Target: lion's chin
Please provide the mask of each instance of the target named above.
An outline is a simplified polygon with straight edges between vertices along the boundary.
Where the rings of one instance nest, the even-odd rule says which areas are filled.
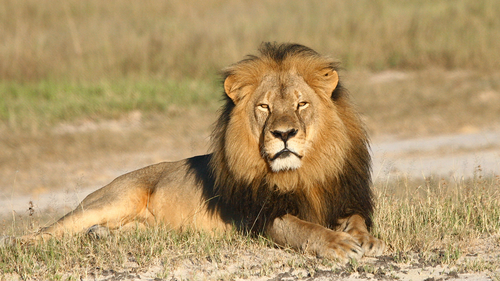
[[[301,167],[301,159],[294,155],[292,154],[286,157],[281,157],[274,160],[270,162],[270,166],[273,172],[277,172],[291,170],[295,170]]]

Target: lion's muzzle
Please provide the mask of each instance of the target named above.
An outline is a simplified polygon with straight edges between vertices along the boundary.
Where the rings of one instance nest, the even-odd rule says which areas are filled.
[[[270,131],[270,138],[272,139],[267,142],[267,147],[266,147],[268,158],[268,162],[272,170],[276,172],[287,170],[293,170],[298,169],[301,165],[301,161],[302,155],[298,152],[296,148],[298,139],[296,137],[299,131],[300,130],[294,129],[290,129],[288,130],[276,130]]]

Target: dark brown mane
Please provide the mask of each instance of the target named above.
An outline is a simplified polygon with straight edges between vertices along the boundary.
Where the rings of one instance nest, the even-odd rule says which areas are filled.
[[[226,136],[228,125],[233,116],[234,102],[224,94],[225,101],[212,134],[212,146],[213,154],[204,157],[204,161],[208,167],[203,168],[201,164],[193,168],[196,175],[204,175],[196,178],[203,184],[204,196],[208,203],[209,209],[220,214],[224,220],[236,222],[241,229],[252,232],[261,232],[276,218],[290,213],[301,219],[332,228],[338,226],[338,219],[358,213],[365,218],[368,227],[372,225],[371,216],[373,210],[370,169],[371,161],[368,149],[368,140],[360,120],[349,101],[347,93],[339,84],[330,97],[342,111],[340,115],[346,127],[349,146],[344,147],[345,156],[341,171],[334,170],[326,176],[327,180],[319,184],[313,179],[303,180],[304,175],[299,175],[298,187],[288,192],[277,192],[275,186],[269,184],[269,172],[257,174],[249,181],[237,177],[230,170],[227,163]],[[333,69],[337,69],[337,63],[320,55],[311,49],[297,44],[286,44],[264,43],[259,50],[260,56],[250,56],[225,70],[223,74],[225,78],[236,73],[255,72],[257,68],[256,64],[264,62],[271,67],[280,67],[286,62],[293,59],[308,69],[329,67]],[[293,170],[282,173],[298,173]],[[247,83],[256,83],[253,79]]]

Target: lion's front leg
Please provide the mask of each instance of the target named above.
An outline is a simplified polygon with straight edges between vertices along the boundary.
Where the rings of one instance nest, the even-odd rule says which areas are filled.
[[[381,255],[384,251],[386,246],[383,241],[374,237],[368,232],[365,221],[361,216],[357,215],[352,215],[352,216],[339,220],[340,225],[338,228],[338,230],[349,233],[356,239],[363,249],[364,255],[369,256],[377,256]]]
[[[266,232],[274,242],[283,246],[290,246],[294,248],[315,254],[319,256],[333,258],[345,261],[352,258],[357,259],[361,258],[364,253],[363,249],[355,238],[347,232],[335,231],[328,229],[320,225],[308,222],[291,215],[286,215],[275,220]]]

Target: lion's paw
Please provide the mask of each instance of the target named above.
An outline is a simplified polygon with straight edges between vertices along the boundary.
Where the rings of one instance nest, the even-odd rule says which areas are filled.
[[[386,246],[385,242],[381,240],[376,238],[369,234],[363,234],[365,235],[355,236],[356,240],[358,241],[362,248],[365,256],[378,256],[382,255],[386,247]]]
[[[364,250],[355,238],[349,234],[344,232],[332,232],[325,247],[317,251],[317,255],[320,257],[327,257],[339,260],[344,262],[353,259],[359,259],[364,255]]]

